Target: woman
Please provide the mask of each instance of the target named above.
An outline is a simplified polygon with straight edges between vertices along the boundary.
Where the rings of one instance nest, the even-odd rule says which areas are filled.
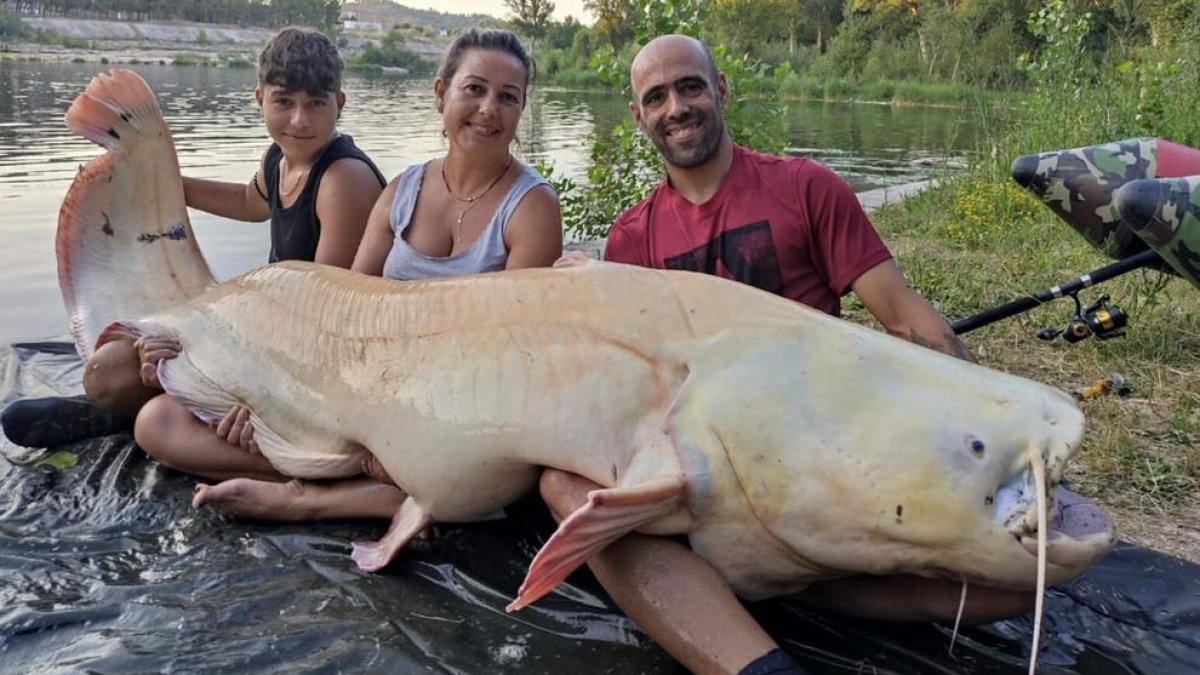
[[[435,101],[450,148],[444,157],[410,167],[388,185],[373,209],[364,238],[352,268],[363,273],[409,280],[551,265],[562,252],[562,230],[557,198],[546,180],[509,153],[526,101],[532,63],[512,32],[470,29],[459,36],[448,49],[434,86]]]
[[[516,36],[507,31],[468,29],[449,45],[434,85],[435,102],[449,146],[446,156],[410,167],[390,182],[376,203],[351,269],[392,279],[415,280],[550,265],[562,254],[562,230],[558,201],[548,182],[509,153],[525,106],[533,66]],[[213,486],[199,484],[193,505],[208,505],[221,513],[281,520],[359,517],[391,517],[405,497],[395,486],[364,477],[327,483],[236,478]],[[253,453],[253,440],[244,410],[221,433]],[[380,476],[371,466],[364,469]]]

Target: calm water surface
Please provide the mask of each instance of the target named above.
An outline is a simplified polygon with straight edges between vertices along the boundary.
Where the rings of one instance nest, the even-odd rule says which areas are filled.
[[[98,70],[96,65],[0,62],[0,238],[0,340],[9,342],[64,334],[65,314],[57,287],[53,242],[59,206],[79,165],[100,154],[100,148],[69,133],[62,121],[66,108]],[[810,155],[826,162],[859,190],[925,178],[941,171],[941,158],[958,156],[973,144],[974,129],[970,114],[956,110],[806,102],[795,104],[789,111],[789,145],[795,153]],[[174,135],[182,170],[189,176],[245,181],[252,175],[268,141],[253,102],[254,70],[144,65],[135,67],[156,91]],[[348,103],[340,125],[374,159],[389,178],[411,164],[435,157],[446,151],[428,80],[351,77],[346,83]],[[615,95],[535,90],[521,124],[519,154],[525,161],[549,161],[567,175],[581,176],[586,169],[588,133],[614,124],[628,114],[625,102]],[[269,244],[266,224],[237,223],[193,210],[192,225],[214,273],[222,280],[266,261]]]

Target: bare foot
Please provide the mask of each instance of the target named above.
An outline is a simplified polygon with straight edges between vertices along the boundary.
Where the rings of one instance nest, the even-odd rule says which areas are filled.
[[[195,509],[207,505],[221,515],[276,521],[299,521],[329,519],[374,518],[390,518],[405,500],[406,495],[397,487],[380,483],[370,478],[362,477],[330,482],[314,482],[295,480],[284,483],[241,478],[226,480],[216,485],[198,484],[192,504]]]
[[[284,482],[274,482],[243,478],[236,478],[220,482],[215,485],[197,484],[192,502],[193,509],[207,505],[217,514],[264,520],[297,521],[311,520],[316,515],[309,495],[305,494],[309,486],[299,480]]]

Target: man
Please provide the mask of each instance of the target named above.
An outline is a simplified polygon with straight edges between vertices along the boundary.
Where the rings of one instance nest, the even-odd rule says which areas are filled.
[[[889,333],[970,361],[972,356],[935,309],[909,287],[848,186],[826,168],[810,160],[767,156],[736,146],[723,126],[722,111],[729,99],[727,84],[704,45],[688,36],[670,35],[651,40],[636,56],[630,71],[634,95],[630,108],[637,125],[662,154],[668,177],[643,201],[622,214],[613,225],[604,254],[606,260],[650,267],[702,271],[747,283],[837,315],[841,296],[851,289]],[[798,665],[755,623],[716,571],[679,541],[633,534],[625,537],[595,556],[588,564],[618,605],[669,653],[695,673],[802,673]],[[901,620],[953,619],[960,600],[961,585],[914,577],[859,577],[815,584],[800,597],[810,605],[856,615]],[[545,471],[540,491],[560,519],[583,503],[588,491],[599,486],[568,473]],[[1019,613],[1032,606],[1034,596],[972,588],[964,618],[978,620]]]

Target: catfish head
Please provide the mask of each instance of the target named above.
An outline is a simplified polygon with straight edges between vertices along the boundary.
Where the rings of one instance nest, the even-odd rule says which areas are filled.
[[[1013,589],[1034,589],[1038,574],[1037,538],[1039,520],[1046,523],[1046,573],[1051,584],[1079,574],[1113,546],[1113,532],[1106,517],[1089,504],[1072,504],[1072,513],[1054,516],[1049,498],[1084,431],[1084,417],[1073,400],[1055,388],[972,364],[844,322],[836,322],[838,331],[759,331],[754,349],[740,341],[741,356],[708,383],[698,378],[696,400],[707,400],[704,417],[718,439],[734,481],[746,497],[739,517],[744,530],[761,528],[775,547],[771,555],[760,545],[743,560],[726,556],[725,569],[742,595],[759,598],[779,592],[792,570],[809,581],[847,575],[910,573]],[[714,503],[701,487],[689,497],[696,509]],[[714,548],[701,531],[693,538],[698,550]],[[740,570],[771,570],[776,577]],[[716,466],[714,453],[708,452],[707,466]],[[774,564],[760,558],[775,554]]]

